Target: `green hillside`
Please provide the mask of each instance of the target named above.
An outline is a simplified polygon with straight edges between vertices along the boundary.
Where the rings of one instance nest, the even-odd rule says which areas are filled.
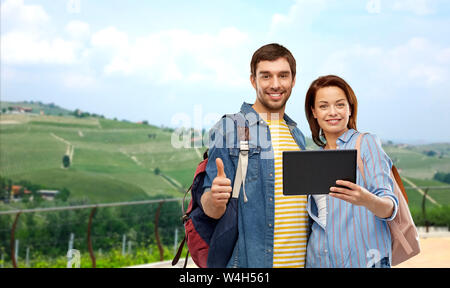
[[[136,200],[162,194],[174,197],[182,196],[180,191],[190,186],[195,169],[205,149],[175,149],[171,144],[171,132],[154,126],[94,117],[79,118],[72,116],[61,116],[26,114],[2,114],[0,118],[0,175],[14,181],[25,180],[54,189],[68,188],[71,192],[71,200],[82,200],[88,202],[104,202]],[[450,173],[450,143],[419,146],[383,145],[385,150],[399,169],[402,177],[406,177],[420,186],[446,184],[432,180],[436,171]],[[450,204],[450,191],[433,191],[429,193],[437,201]],[[69,169],[62,168],[62,157],[73,150],[72,162]],[[422,197],[417,191],[411,190],[411,202],[420,206]],[[307,139],[308,149],[314,146],[311,139]],[[161,171],[160,176],[154,173],[155,169]],[[430,154],[430,149],[436,152]]]
[[[45,113],[45,115],[59,115],[63,116],[72,114],[73,112],[69,110],[60,107],[52,103],[46,104],[43,103],[39,101],[32,101],[12,102],[0,101],[0,112],[4,109],[8,110],[9,107],[17,106],[30,108],[32,109],[32,113],[39,114],[40,114],[41,111]]]
[[[444,143],[442,144],[438,144],[422,146],[405,146],[383,145],[383,147],[386,152],[391,158],[396,166],[401,169],[401,175],[406,175],[404,176],[420,179],[432,179],[435,173],[438,172],[450,173],[450,155],[448,151],[450,151],[450,143]],[[434,151],[435,155],[431,156],[427,155],[427,151]]]
[[[25,180],[50,188],[59,189],[66,187],[71,191],[71,200],[82,200],[92,203],[138,200],[161,194],[173,197],[181,197],[181,188],[189,187],[196,166],[200,160],[199,154],[202,150],[173,148],[171,144],[171,133],[153,126],[98,118],[76,118],[72,116],[41,116],[29,114],[5,114],[0,116],[0,175],[14,181]],[[73,146],[72,164],[68,169],[62,168],[62,158],[66,153],[70,154]],[[165,177],[153,173],[157,167]]]

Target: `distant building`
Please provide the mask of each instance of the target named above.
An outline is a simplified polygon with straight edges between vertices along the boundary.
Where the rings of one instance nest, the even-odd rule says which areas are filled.
[[[28,107],[16,106],[11,106],[11,110],[14,114],[14,112],[19,113],[30,113],[32,112],[32,108]]]
[[[42,189],[37,191],[37,193],[39,193],[43,199],[48,200],[54,200],[55,196],[61,191],[57,190],[47,190]]]
[[[31,194],[31,191],[30,191],[22,186],[20,185],[12,185],[11,190],[11,198],[14,199],[20,198],[20,193],[22,189],[24,189],[23,193],[26,194]]]

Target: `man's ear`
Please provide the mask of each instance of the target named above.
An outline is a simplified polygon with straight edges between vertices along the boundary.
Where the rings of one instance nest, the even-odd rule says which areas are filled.
[[[252,74],[251,73],[250,78],[251,83],[255,90],[257,89],[256,86],[256,79],[254,75]]]
[[[296,76],[294,76],[292,83],[292,87],[294,87],[296,82]]]

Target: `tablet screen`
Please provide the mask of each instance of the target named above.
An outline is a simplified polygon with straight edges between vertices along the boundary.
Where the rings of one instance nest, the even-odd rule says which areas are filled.
[[[283,195],[328,194],[331,186],[339,187],[336,183],[337,180],[347,180],[356,183],[356,175],[357,163],[356,165],[357,150],[330,150],[308,151],[283,151]]]

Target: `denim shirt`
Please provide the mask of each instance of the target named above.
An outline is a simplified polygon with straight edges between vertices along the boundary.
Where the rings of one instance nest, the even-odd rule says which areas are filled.
[[[238,239],[234,249],[233,254],[228,263],[227,267],[248,267],[271,268],[273,264],[274,222],[274,185],[275,181],[274,156],[269,128],[267,124],[253,108],[251,104],[245,103],[241,106],[240,114],[245,122],[238,126],[247,126],[249,130],[249,148],[248,167],[245,182],[245,191],[248,201],[244,201],[242,185],[238,201]],[[242,134],[236,124],[225,116],[210,131],[208,161],[204,183],[204,191],[210,188],[217,173],[215,158],[221,158],[224,164],[224,171],[233,184],[239,157],[239,140]],[[301,149],[305,149],[305,137],[297,127],[295,122],[284,113],[284,119],[289,128],[294,139]]]

